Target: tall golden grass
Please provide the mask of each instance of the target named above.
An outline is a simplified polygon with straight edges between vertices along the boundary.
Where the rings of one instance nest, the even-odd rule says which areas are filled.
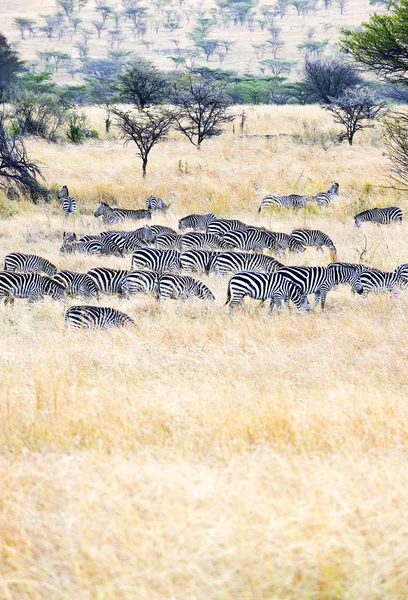
[[[359,297],[343,286],[329,294],[325,312],[302,316],[287,312],[269,316],[250,301],[230,319],[226,306],[226,281],[203,277],[216,296],[216,303],[168,301],[157,305],[154,299],[143,295],[127,302],[108,296],[101,302],[131,314],[137,325],[120,331],[68,332],[63,325],[64,307],[47,299],[31,310],[23,300],[12,308],[0,307],[0,599],[233,599],[407,599],[408,541],[406,523],[408,484],[408,376],[407,295]],[[153,219],[171,226],[184,214],[204,209],[283,231],[302,225],[325,230],[337,244],[339,260],[357,260],[364,249],[364,261],[388,270],[408,259],[407,225],[353,227],[353,214],[364,207],[397,204],[405,208],[405,197],[386,187],[386,162],[378,129],[361,134],[353,148],[330,143],[330,120],[317,108],[281,108],[250,110],[249,134],[304,134],[306,122],[315,129],[302,144],[292,138],[243,138],[228,132],[197,150],[179,138],[154,149],[145,181],[133,149],[111,138],[77,147],[30,141],[29,152],[43,163],[49,185],[67,184],[78,202],[79,215],[65,219],[57,203],[35,206],[1,199],[0,257],[17,250],[39,253],[62,268],[85,270],[97,265],[130,266],[130,260],[59,255],[62,231],[94,232],[104,227],[91,215],[101,197],[126,207],[140,207],[148,194],[156,193],[172,203],[167,216]],[[329,188],[331,180],[340,182],[341,196],[336,204],[322,211],[256,213],[263,192],[316,191]],[[290,262],[301,264],[327,264],[330,255],[310,249]],[[102,114],[91,110],[90,118],[96,125]]]

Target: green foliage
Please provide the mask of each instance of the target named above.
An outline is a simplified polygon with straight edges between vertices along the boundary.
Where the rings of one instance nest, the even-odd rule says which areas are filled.
[[[22,72],[24,67],[23,63],[19,58],[17,52],[10,47],[5,36],[0,33],[0,101],[6,101],[10,99],[13,87],[16,83],[18,74]]]
[[[70,115],[68,124],[68,128],[66,134],[67,138],[71,143],[75,144],[79,144],[83,143],[87,139],[99,139],[99,134],[97,130],[88,127],[87,122],[87,118],[85,114],[78,115],[76,112]]]
[[[27,89],[19,91],[14,100],[11,110],[11,117],[19,124],[19,130],[23,136],[30,135],[41,137],[50,141],[56,141],[59,132],[69,117],[69,111],[67,111],[67,107],[55,93],[36,93]]]
[[[133,104],[142,110],[148,107],[160,104],[167,98],[169,90],[169,83],[166,75],[147,61],[140,59],[128,65],[123,73],[118,76],[116,87],[118,94],[118,98],[122,101]]]

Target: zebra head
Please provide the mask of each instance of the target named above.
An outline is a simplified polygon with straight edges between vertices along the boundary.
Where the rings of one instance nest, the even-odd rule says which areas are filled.
[[[70,254],[75,252],[75,246],[73,242],[69,243],[65,243],[65,241],[62,246],[60,248],[60,253],[62,254],[66,253]]]
[[[357,228],[361,227],[362,221],[361,215],[359,214],[354,217],[354,223]]]
[[[348,282],[351,287],[353,291],[360,295],[363,294],[364,289],[360,277],[361,274],[357,271],[352,271],[349,277]]]
[[[45,277],[44,279],[46,280],[45,287],[46,294],[52,297],[52,299],[59,301],[63,300],[67,293],[67,288],[60,283],[52,279]]]
[[[202,299],[205,299],[213,301],[215,300],[215,297],[207,286],[201,282],[197,282],[196,288],[197,292],[197,296]]]
[[[408,281],[408,263],[406,263],[398,266],[394,271],[395,274],[399,277],[405,281]]]
[[[58,195],[58,199],[61,199],[68,198],[69,195],[68,188],[66,185],[62,185],[60,189]]]
[[[155,242],[156,236],[152,230],[148,225],[144,225],[141,232],[141,238],[146,244],[153,243]]]
[[[291,236],[289,239],[289,251],[297,254],[305,252],[305,247],[296,239]]]
[[[94,214],[95,217],[98,217],[104,215],[107,211],[111,210],[108,204],[102,202],[101,201],[95,213]]]
[[[190,217],[187,217],[180,219],[178,223],[178,228],[179,230],[183,230],[187,229]]]
[[[339,192],[339,184],[336,182],[332,182],[332,184],[329,190],[328,189],[328,193],[332,194],[336,194],[336,196]]]
[[[77,241],[77,237],[75,233],[73,232],[63,232],[63,244],[67,244]]]

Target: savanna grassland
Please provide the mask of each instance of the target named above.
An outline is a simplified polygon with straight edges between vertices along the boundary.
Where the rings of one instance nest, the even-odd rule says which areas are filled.
[[[408,292],[394,299],[384,295],[361,298],[344,286],[329,294],[325,312],[299,316],[293,312],[269,315],[250,301],[231,318],[227,315],[226,281],[202,276],[216,296],[215,303],[195,301],[157,303],[153,297],[135,296],[130,302],[106,296],[100,304],[121,308],[135,319],[137,325],[123,330],[87,333],[67,331],[63,323],[64,307],[48,298],[29,311],[25,300],[16,301],[14,308],[0,306],[0,597],[8,600],[169,599],[407,599],[408,558],[407,502],[408,490]],[[38,253],[64,269],[85,270],[98,265],[130,267],[130,259],[60,256],[62,231],[72,230],[82,235],[104,229],[92,215],[101,198],[125,207],[139,207],[152,192],[171,202],[167,216],[152,220],[176,227],[178,218],[196,211],[206,211],[287,232],[298,225],[322,229],[336,242],[339,260],[360,261],[389,271],[408,258],[407,225],[353,227],[353,215],[364,208],[397,204],[406,210],[406,197],[388,187],[387,164],[379,128],[357,135],[354,147],[333,144],[335,134],[328,116],[317,107],[268,107],[248,110],[247,134],[288,134],[272,138],[241,136],[231,130],[197,149],[177,137],[153,149],[146,180],[142,181],[140,163],[133,149],[113,137],[76,146],[29,141],[29,155],[41,162],[49,185],[66,183],[79,204],[77,216],[65,218],[56,202],[38,206],[1,199],[0,257],[17,250]],[[257,214],[260,198],[267,192],[315,192],[329,188],[332,179],[340,183],[341,199],[328,209]],[[286,264],[327,264],[330,256],[308,249],[301,257],[285,259]],[[102,130],[103,112],[91,110],[91,122]]]

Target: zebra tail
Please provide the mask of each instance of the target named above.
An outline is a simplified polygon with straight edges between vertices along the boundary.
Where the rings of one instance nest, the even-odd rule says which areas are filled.
[[[262,201],[258,209],[258,214],[261,213],[262,205]]]
[[[160,278],[159,274],[156,278],[154,286],[154,290],[156,295],[156,300],[160,300]]]
[[[224,306],[228,304],[231,300],[231,296],[230,283],[231,279],[228,283],[227,292],[227,300],[224,305]]]

